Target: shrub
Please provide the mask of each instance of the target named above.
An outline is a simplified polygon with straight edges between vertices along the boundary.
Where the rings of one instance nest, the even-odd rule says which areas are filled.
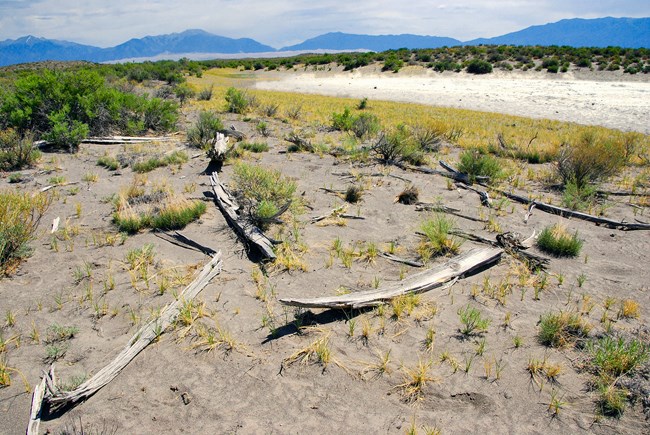
[[[0,131],[0,170],[18,170],[34,164],[40,157],[41,153],[33,145],[33,136],[29,133],[22,137],[13,129]]]
[[[354,117],[348,107],[345,107],[343,113],[336,113],[336,112],[332,114],[332,129],[340,131],[351,131],[354,121]]]
[[[119,169],[120,165],[119,161],[114,157],[108,155],[104,155],[97,160],[97,165],[100,166],[104,167],[112,171]]]
[[[468,175],[471,182],[475,182],[478,177],[488,177],[490,182],[502,177],[501,164],[497,159],[489,155],[482,154],[477,150],[467,150],[461,154],[458,170]]]
[[[80,142],[89,134],[89,127],[85,124],[77,120],[70,120],[66,111],[59,111],[48,116],[50,123],[50,129],[43,135],[43,139],[56,148],[66,148],[73,152],[77,152]]]
[[[206,211],[207,207],[205,203],[199,200],[193,201],[187,201],[183,200],[169,203],[164,206],[160,211],[151,218],[150,225],[152,229],[171,230],[175,230],[183,228],[200,217]]]
[[[283,176],[280,171],[265,168],[261,166],[251,165],[243,162],[235,164],[234,171],[234,181],[238,194],[243,200],[243,206],[249,210],[249,218],[256,224],[264,226],[268,223],[269,213],[275,210],[276,214],[287,207],[291,202],[297,187],[296,183]]]
[[[354,185],[350,185],[346,190],[344,197],[345,201],[349,203],[356,203],[360,201],[362,197],[363,191],[363,190],[360,186]]]
[[[557,172],[565,186],[568,182],[574,182],[579,190],[585,187],[588,183],[603,180],[617,173],[626,164],[626,156],[625,143],[618,143],[611,140],[597,137],[593,132],[589,131],[582,134],[578,142],[572,145],[564,145],[558,155],[556,163]]]
[[[417,203],[419,196],[419,191],[417,187],[413,185],[409,185],[399,194],[397,198],[398,202],[402,204],[409,205]]]
[[[256,153],[260,153],[265,152],[269,150],[269,148],[268,144],[260,142],[249,143],[247,142],[242,142],[239,146],[240,148]]]
[[[458,310],[458,315],[463,326],[459,331],[464,335],[472,335],[486,331],[491,322],[489,318],[484,318],[479,310],[468,305]]]
[[[218,116],[213,112],[209,111],[203,111],[199,113],[199,117],[195,124],[187,131],[188,145],[206,150],[207,150],[213,147],[217,140],[218,133],[223,130],[224,127],[222,122]]]
[[[574,257],[578,256],[584,242],[578,238],[578,233],[577,231],[572,235],[567,232],[566,228],[559,224],[554,224],[556,225],[548,226],[542,231],[537,240],[537,246],[543,251],[559,257]]]
[[[396,73],[402,68],[404,64],[403,60],[399,59],[396,55],[392,54],[387,56],[382,67],[382,71],[391,71]]]
[[[586,348],[591,357],[590,362],[596,373],[600,376],[604,376],[612,380],[622,375],[631,373],[650,358],[650,347],[646,344],[636,339],[626,340],[621,337],[615,338],[607,335],[602,338],[588,342]]]
[[[248,96],[244,91],[237,89],[233,87],[229,87],[226,91],[225,99],[226,101],[226,111],[231,113],[242,114],[246,113],[248,111],[250,104],[250,100]]]
[[[358,110],[366,110],[364,109],[368,108],[368,98],[365,97],[361,99],[358,104],[357,107]]]
[[[33,195],[28,193],[21,193],[11,190],[0,192],[0,274],[7,275],[25,258],[32,254],[28,244],[33,239],[41,217],[49,205],[49,197],[42,194]]]
[[[420,226],[420,231],[424,234],[424,239],[418,248],[418,252],[423,259],[427,260],[436,255],[444,255],[457,253],[462,243],[460,240],[450,235],[455,226],[455,222],[451,219],[442,214],[437,214],[432,218],[426,219]]]
[[[362,113],[353,119],[352,124],[350,130],[354,133],[357,138],[362,138],[372,136],[377,134],[380,128],[380,122],[377,116],[369,113]]]
[[[186,83],[179,83],[174,88],[174,93],[179,100],[181,108],[187,100],[195,96],[196,92]]]
[[[401,125],[381,135],[377,141],[372,147],[371,152],[382,161],[386,163],[395,163],[403,160],[414,160],[420,150],[410,142],[411,138],[409,133],[404,125]],[[413,159],[408,158],[413,156]]]
[[[178,119],[178,107],[174,102],[170,101],[162,100],[158,98],[153,98],[145,102],[144,116],[143,125],[145,129],[149,129],[155,131],[165,132],[172,131],[176,126]]]
[[[597,190],[596,187],[588,184],[580,188],[575,181],[571,180],[564,186],[564,190],[562,198],[562,204],[563,206],[573,210],[587,210],[594,204],[596,197]]]
[[[209,101],[212,99],[213,93],[213,86],[208,87],[210,88],[205,88],[198,92],[197,99],[200,101]]]
[[[560,312],[556,314],[550,313],[546,314],[541,317],[539,325],[538,338],[541,343],[548,346],[557,347],[563,347],[574,344],[577,340],[586,338],[591,330],[591,326],[577,313]]]
[[[481,60],[477,59],[472,59],[468,64],[466,68],[467,72],[473,74],[484,74],[491,73],[493,69],[492,64],[486,61]]]

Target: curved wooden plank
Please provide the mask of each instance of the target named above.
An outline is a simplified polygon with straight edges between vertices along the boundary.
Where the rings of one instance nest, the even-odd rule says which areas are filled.
[[[415,275],[397,283],[375,290],[354,293],[338,296],[305,299],[297,298],[284,298],[279,300],[282,304],[307,308],[326,308],[345,309],[375,306],[401,295],[412,293],[420,293],[434,289],[455,278],[460,277],[475,269],[496,263],[501,257],[503,250],[499,248],[483,248],[481,249],[473,249],[448,261],[441,265]]]

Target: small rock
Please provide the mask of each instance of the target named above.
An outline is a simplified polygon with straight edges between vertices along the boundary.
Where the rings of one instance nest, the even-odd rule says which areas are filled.
[[[185,392],[181,394],[181,398],[183,402],[184,405],[188,405],[191,401],[191,398],[187,392]]]

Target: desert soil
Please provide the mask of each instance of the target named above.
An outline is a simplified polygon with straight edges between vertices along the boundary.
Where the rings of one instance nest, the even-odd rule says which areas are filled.
[[[620,231],[535,211],[525,224],[526,207],[496,197],[499,210],[483,208],[476,193],[451,186],[445,177],[411,172],[374,163],[360,165],[325,155],[284,153],[287,143],[281,140],[292,126],[268,118],[273,134],[268,138],[256,136],[256,119],[246,123],[238,116],[222,115],[228,125],[233,124],[255,141],[268,142],[271,150],[245,159],[281,171],[298,182],[298,193],[309,206],[295,226],[285,225],[284,232],[304,245],[305,271],[268,270],[266,302],[257,298],[253,272],[257,268],[205,192],[210,191],[206,158],[200,154],[180,167],[157,169],[147,175],[147,186],[165,182],[176,192],[208,203],[208,213],[181,232],[223,253],[225,269],[197,297],[210,316],[195,321],[229,332],[237,343],[232,350],[201,351],[192,332],[182,338],[183,327],[170,330],[133,360],[117,378],[84,403],[61,416],[45,418],[40,432],[59,433],[75,424],[92,433],[238,433],[293,434],[316,433],[403,434],[414,425],[421,434],[425,427],[437,427],[445,434],[648,433],[650,427],[643,399],[629,405],[621,419],[595,418],[596,393],[588,388],[592,376],[583,368],[584,353],[574,349],[555,349],[540,345],[536,337],[541,314],[563,311],[582,312],[593,326],[592,336],[604,333],[603,316],[609,318],[615,331],[647,341],[650,303],[650,233],[643,231]],[[132,183],[135,175],[127,168],[113,173],[95,165],[100,155],[128,152],[122,145],[83,145],[78,155],[47,153],[38,168],[22,172],[32,179],[13,188],[32,192],[44,187],[54,175],[80,184],[56,187],[54,201],[43,218],[33,254],[13,276],[0,280],[0,314],[13,313],[16,324],[3,326],[2,337],[8,339],[7,365],[19,369],[33,388],[46,364],[46,332],[52,324],[76,326],[79,332],[64,344],[68,350],[56,364],[59,380],[69,383],[74,376],[90,376],[112,360],[143,322],[172,300],[181,283],[159,295],[159,276],[172,270],[186,276],[209,260],[202,254],[175,246],[146,231],[110,246],[105,236],[115,234],[109,197]],[[313,310],[302,317],[303,330],[295,330],[296,310],[282,307],[277,298],[333,295],[343,287],[358,292],[417,273],[418,269],[377,258],[373,263],[355,259],[348,269],[330,250],[337,237],[347,249],[375,243],[384,250],[393,242],[402,257],[414,258],[419,239],[416,233],[427,214],[394,200],[409,183],[419,188],[421,202],[440,202],[479,219],[491,216],[502,231],[517,231],[525,236],[559,222],[586,241],[578,259],[550,258],[546,288],[535,297],[532,281],[520,280],[521,265],[506,254],[497,266],[457,282],[450,290],[425,292],[414,313],[395,319],[392,309],[348,312]],[[550,117],[648,132],[648,83],[448,76],[379,78],[352,74],[345,79],[317,74],[292,74],[258,86],[374,98],[433,99],[431,88],[441,90],[434,100],[468,108]],[[14,372],[11,386],[0,390],[0,433],[24,434],[32,398]],[[148,288],[142,278],[130,276],[124,259],[128,251],[152,243],[156,253]],[[314,362],[289,364],[286,359],[322,337],[328,337],[332,360],[327,366]],[[492,320],[485,334],[461,337],[458,309],[470,305]],[[630,197],[609,197],[606,216],[617,219],[650,221],[648,208],[630,206]],[[419,362],[430,365],[420,400],[406,401],[401,385]],[[308,219],[341,206],[366,220],[347,220],[343,226],[310,224]],[[554,380],[531,376],[526,368],[533,358],[561,365],[561,374]],[[343,190],[353,183],[364,186],[363,200],[357,205],[347,205],[341,198],[320,188]],[[459,229],[493,238],[484,223],[454,218]],[[558,204],[560,196],[533,179],[526,181],[526,189]],[[618,318],[616,314],[624,298],[640,303],[639,318]],[[482,290],[508,280],[512,284],[501,303]],[[49,227],[54,218],[61,217],[61,228],[55,249]],[[384,373],[371,370],[388,351],[390,360]],[[455,163],[460,151],[451,145],[442,158]],[[180,142],[151,148],[158,153],[185,146]],[[436,331],[433,349],[424,348],[428,329]],[[548,410],[553,397],[563,402],[557,416]],[[220,178],[231,183],[233,167],[226,164]],[[617,300],[606,314],[603,307],[607,297]],[[337,141],[345,139],[339,133],[319,132]],[[99,174],[97,182],[83,181],[87,173]],[[637,388],[649,388],[642,376],[635,380]],[[460,252],[480,245],[466,241]],[[449,259],[435,258],[430,267]],[[533,174],[548,169],[532,166]],[[410,93],[413,87],[431,92]],[[362,338],[362,329],[369,329],[367,340]],[[484,352],[476,355],[484,339]],[[270,232],[277,236],[279,225]]]

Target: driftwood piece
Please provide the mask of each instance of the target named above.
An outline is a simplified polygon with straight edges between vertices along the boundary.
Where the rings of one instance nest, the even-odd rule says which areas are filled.
[[[313,217],[309,222],[313,224],[328,218],[340,218],[358,220],[363,220],[366,218],[362,216],[353,215],[345,213],[345,205],[334,209],[327,214]]]
[[[445,206],[445,205],[435,203],[431,203],[418,202],[416,205],[416,211],[431,211],[443,213],[451,214],[458,217],[472,221],[486,223],[488,220],[477,218],[460,213],[460,210]]]
[[[203,268],[196,278],[184,289],[176,300],[163,308],[159,316],[146,324],[135,333],[121,352],[116,356],[114,360],[72,391],[62,391],[57,385],[54,373],[54,365],[51,366],[48,373],[44,373],[43,379],[34,392],[33,401],[27,433],[36,435],[38,429],[43,403],[47,403],[50,410],[57,410],[67,406],[72,406],[90,397],[114,379],[139,353],[160,336],[176,319],[184,303],[193,299],[221,270],[222,264],[221,254],[219,251]],[[42,400],[38,400],[42,392],[40,388],[41,384],[45,384]]]
[[[478,194],[480,198],[481,202],[482,205],[491,208],[492,204],[491,200],[487,191],[483,191],[475,188],[462,182],[457,182],[456,185],[460,188],[467,190],[470,190]]]
[[[537,209],[566,218],[574,218],[587,221],[613,229],[626,230],[650,230],[650,224],[630,223],[622,221],[616,221],[611,219],[603,218],[572,210],[529,199],[522,196],[507,192],[499,189],[498,192],[510,199],[520,203],[534,205]],[[528,210],[532,211],[532,207]]]
[[[453,167],[445,162],[441,160],[439,162],[440,166],[449,172],[455,180],[469,185],[473,184],[470,179],[469,175],[461,172],[457,170]],[[484,176],[475,176],[474,180],[480,183],[489,182],[490,177]]]
[[[386,252],[380,252],[379,255],[384,258],[388,259],[388,260],[404,264],[414,267],[424,267],[424,263],[403,258],[394,255]]]
[[[201,252],[206,255],[211,256],[215,255],[217,251],[203,245],[189,238],[177,231],[172,232],[174,233],[169,233],[160,231],[153,233],[158,237],[171,243],[186,249],[192,249]]]
[[[314,147],[310,141],[301,137],[295,132],[291,132],[283,139],[286,141],[294,144],[298,151],[314,152]]]
[[[247,247],[254,247],[265,259],[274,260],[276,256],[273,250],[273,243],[260,229],[248,222],[238,214],[239,210],[239,206],[231,194],[219,180],[217,172],[213,172],[210,178],[215,202],[228,222],[239,236],[243,239]]]
[[[240,141],[245,140],[246,136],[243,132],[236,130],[235,126],[231,124],[231,126],[232,127],[221,130],[220,133],[221,133],[228,137],[233,137],[236,141]]]
[[[88,144],[126,144],[147,143],[156,141],[161,142],[175,140],[175,138],[167,136],[152,137],[116,136],[108,136],[104,137],[89,137],[82,140],[81,143]]]
[[[460,277],[474,270],[491,265],[498,261],[503,251],[499,248],[484,248],[482,249],[473,249],[450,260],[446,263],[415,275],[395,284],[388,285],[379,289],[337,296],[306,299],[283,298],[279,301],[285,305],[309,308],[354,309],[379,305],[398,296],[410,293],[421,293],[434,289],[455,278]]]
[[[458,230],[451,230],[450,234],[480,243],[495,247],[501,247],[509,254],[530,266],[534,270],[545,270],[551,259],[525,251],[531,244],[534,239],[534,235],[525,240],[521,241],[519,237],[513,234],[508,232],[497,235],[496,240],[488,239],[474,234],[468,233]]]

